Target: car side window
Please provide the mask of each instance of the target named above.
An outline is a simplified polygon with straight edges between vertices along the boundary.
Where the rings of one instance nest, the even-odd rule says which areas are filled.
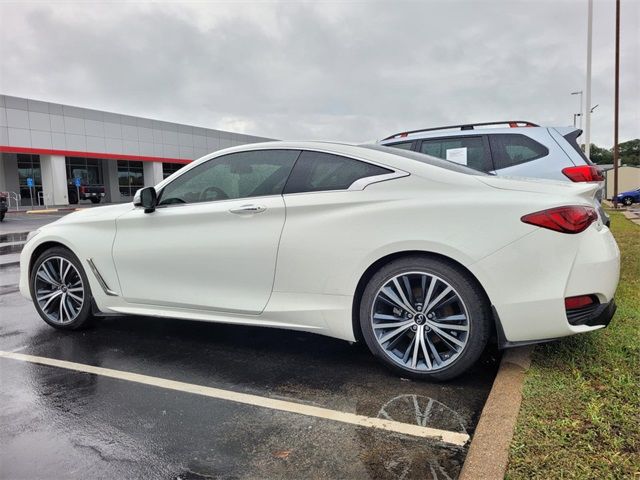
[[[447,160],[467,166],[473,169],[485,172],[492,170],[492,164],[489,158],[485,143],[481,136],[466,136],[462,137],[449,137],[437,139],[426,139],[421,141],[420,152],[428,155]]]
[[[189,170],[164,187],[160,194],[159,205],[184,204],[270,195],[278,195],[282,193],[286,181],[300,152],[295,150],[259,150],[246,152],[235,153],[212,159]]]
[[[312,151],[303,151],[297,161],[284,189],[284,193],[290,193],[309,192],[347,189],[358,179],[391,173],[391,170],[364,162],[342,156]]]
[[[524,135],[520,134],[493,134],[489,136],[491,148],[495,169],[505,168],[541,158],[549,154],[547,147]]]

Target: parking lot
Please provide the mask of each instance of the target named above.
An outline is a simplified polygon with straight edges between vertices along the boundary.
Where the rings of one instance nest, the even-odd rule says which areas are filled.
[[[134,317],[101,318],[89,331],[61,332],[48,327],[37,315],[32,305],[16,291],[18,267],[0,269],[2,280],[0,339],[1,392],[0,473],[3,478],[141,478],[456,478],[469,447],[420,435],[420,427],[472,436],[497,367],[497,353],[490,348],[474,371],[455,381],[441,385],[400,379],[379,365],[364,347],[329,338],[297,332],[193,322]],[[13,215],[1,226],[5,231],[20,223],[37,221]],[[412,426],[407,434],[385,427],[399,422]],[[72,361],[63,368],[50,365],[56,360]],[[39,216],[41,224],[56,218]],[[103,370],[87,373],[94,366]],[[24,357],[6,358],[13,353]],[[241,400],[230,398],[239,393]]]

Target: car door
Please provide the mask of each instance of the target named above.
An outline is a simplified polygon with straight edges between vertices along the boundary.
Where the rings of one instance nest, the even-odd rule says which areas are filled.
[[[149,214],[137,208],[118,218],[113,254],[123,296],[128,302],[183,308],[257,314],[264,309],[272,291],[278,245],[285,218],[285,207],[281,192],[300,151],[293,150],[256,150],[220,156],[186,170],[158,192],[158,207]]]

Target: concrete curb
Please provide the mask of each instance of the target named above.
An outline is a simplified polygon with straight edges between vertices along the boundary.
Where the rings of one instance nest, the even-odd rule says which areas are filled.
[[[61,212],[70,212],[74,211],[81,210],[81,208],[51,208],[51,209],[29,210],[25,212],[28,214],[45,214]]]
[[[11,214],[24,213],[44,213],[67,212],[74,212],[77,210],[83,210],[86,208],[92,208],[90,207],[53,207],[51,208],[26,208],[23,210],[7,210],[7,215]]]
[[[15,261],[13,262],[1,263],[0,266],[0,270],[12,268],[20,265],[20,263],[19,261]]]
[[[636,224],[640,225],[640,212],[638,211],[627,211],[623,212],[623,214],[626,218]]]
[[[526,346],[507,350],[503,355],[499,369],[475,432],[459,478],[461,480],[503,480],[507,466],[509,450],[522,399],[522,390],[525,373],[530,365],[533,346]]]

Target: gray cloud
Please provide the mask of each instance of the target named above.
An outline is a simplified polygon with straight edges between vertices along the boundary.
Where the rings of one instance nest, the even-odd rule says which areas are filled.
[[[278,138],[360,141],[377,138],[405,129],[451,123],[513,118],[528,119],[545,124],[568,125],[578,108],[577,99],[568,93],[584,88],[586,17],[586,1],[308,2],[142,3],[0,3],[0,92]],[[600,104],[593,117],[593,140],[606,147],[612,145],[613,89],[613,2],[595,2],[593,104]],[[640,137],[640,59],[640,5],[632,0],[622,0],[623,18],[621,140]]]

